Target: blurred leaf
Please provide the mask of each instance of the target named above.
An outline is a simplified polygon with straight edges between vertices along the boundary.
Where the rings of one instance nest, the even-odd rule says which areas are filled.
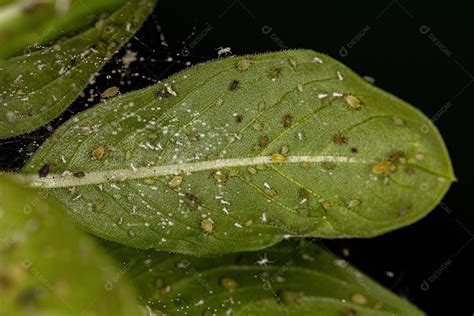
[[[140,292],[142,301],[159,315],[230,315],[271,315],[365,316],[400,315],[424,315],[417,308],[383,288],[345,261],[332,255],[321,247],[311,243],[286,242],[260,252],[238,254],[206,259],[166,254],[151,250],[143,251],[122,247],[118,247],[111,253],[121,262],[135,261],[129,272],[132,281]]]
[[[61,207],[47,197],[47,192],[40,192],[22,188],[3,177],[0,180],[0,230],[1,234],[0,247],[0,315],[144,315],[144,309],[136,299],[136,295],[131,287],[123,282],[124,276],[131,261],[119,269],[111,259],[105,256],[90,236],[78,230],[69,218],[65,218]]]
[[[69,12],[63,16],[51,19],[54,2],[37,2],[38,8],[29,13],[20,12],[21,15],[12,21],[6,20],[5,11],[0,12],[0,58],[9,58],[0,61],[0,138],[5,138],[31,131],[47,123],[64,111],[108,60],[118,51],[141,26],[153,7],[155,0],[132,0],[120,5],[122,1],[73,1]],[[14,29],[18,34],[11,35],[4,27],[14,25]],[[14,57],[9,57],[15,53],[21,48],[24,52]],[[54,45],[42,46],[55,40]],[[112,9],[115,10],[109,14],[105,14]],[[36,21],[39,25],[33,25]]]
[[[108,15],[122,6],[127,1],[123,0],[57,0],[53,1],[29,0],[25,1],[15,1],[7,5],[0,2],[0,23],[0,58],[9,58],[15,56],[29,53],[47,44],[71,33],[78,33],[86,27],[91,26],[97,21],[99,16]]]
[[[202,256],[266,248],[289,236],[315,236],[327,238],[370,237],[413,223],[431,211],[448,189],[454,176],[443,140],[429,120],[413,107],[366,82],[340,63],[326,56],[309,51],[299,50],[224,59],[192,67],[171,77],[164,83],[112,99],[80,114],[67,122],[36,152],[19,177],[29,185],[47,188],[87,230],[103,238],[139,248],[152,248]],[[55,167],[49,176],[39,179],[38,170],[46,164]]]

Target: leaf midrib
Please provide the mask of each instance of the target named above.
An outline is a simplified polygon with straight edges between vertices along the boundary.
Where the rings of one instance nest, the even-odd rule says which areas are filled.
[[[142,179],[152,177],[158,177],[182,174],[189,174],[195,172],[213,170],[218,170],[224,168],[230,168],[272,164],[314,163],[332,162],[337,163],[368,164],[367,165],[375,163],[375,160],[353,158],[355,157],[337,156],[326,155],[324,156],[287,156],[284,161],[275,161],[269,156],[262,156],[242,158],[219,159],[217,160],[192,162],[177,164],[173,164],[150,167],[132,167],[125,169],[98,171],[87,172],[84,177],[64,176],[60,174],[50,174],[49,176],[41,178],[34,174],[16,174],[17,179],[30,187],[53,188],[58,188],[71,187],[95,184],[118,182],[128,180]]]

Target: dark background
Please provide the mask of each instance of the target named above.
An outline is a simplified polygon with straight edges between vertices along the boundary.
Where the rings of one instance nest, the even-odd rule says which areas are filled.
[[[474,86],[472,11],[466,1],[433,2],[423,1],[274,1],[227,0],[223,1],[196,1],[160,0],[155,12],[131,41],[106,67],[97,78],[97,83],[87,88],[84,93],[59,119],[31,134],[0,142],[0,169],[16,169],[22,166],[25,160],[61,122],[96,102],[88,99],[112,85],[120,85],[123,92],[148,86],[191,64],[217,58],[217,47],[231,47],[232,54],[242,54],[273,51],[289,48],[306,48],[329,54],[343,62],[360,74],[374,77],[378,86],[415,105],[434,121],[446,141],[458,179],[438,207],[424,219],[411,226],[368,240],[321,241],[339,256],[346,247],[350,252],[349,261],[382,284],[410,300],[430,315],[474,315],[473,274],[474,216],[471,210],[473,199],[468,196],[468,190],[472,195],[473,167],[474,162],[471,156],[473,111],[471,97]],[[119,63],[126,49],[138,52],[139,60],[125,70]]]

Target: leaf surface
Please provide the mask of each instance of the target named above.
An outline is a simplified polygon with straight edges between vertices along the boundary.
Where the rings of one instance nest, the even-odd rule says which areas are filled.
[[[127,248],[119,246],[111,253],[121,262],[129,262],[132,258],[135,262],[127,274],[140,293],[141,300],[159,315],[298,315],[343,316],[364,315],[369,316],[400,315],[424,315],[417,308],[376,283],[345,261],[334,256],[320,246],[310,243],[284,242],[276,246],[259,252],[235,254],[216,258],[200,258],[168,254],[151,250],[146,251]]]
[[[8,37],[0,41],[2,49],[0,53],[0,139],[10,137],[31,131],[49,122],[65,110],[109,59],[119,50],[140,27],[154,6],[155,0],[133,0],[120,5],[120,2],[106,1],[98,1],[91,3],[80,1],[74,1],[75,6],[71,9],[71,13],[59,20],[52,19],[50,23],[39,23],[46,30],[42,32],[31,32],[32,38],[22,33],[17,35],[12,39]],[[32,19],[51,20],[49,9],[50,4],[46,3],[43,12],[45,16],[21,18],[25,23],[30,23]],[[16,47],[23,48],[22,53],[11,52],[2,50]],[[53,45],[44,47],[43,42],[49,43],[55,41]],[[29,39],[24,43],[17,43],[18,40]],[[109,15],[102,16],[112,9]],[[58,36],[67,36],[63,39]],[[42,35],[37,39],[38,33]]]
[[[121,315],[144,315],[145,310],[137,299],[133,288],[124,282],[123,276],[126,270],[120,270],[113,260],[103,254],[103,251],[90,236],[79,230],[65,214],[60,205],[48,198],[47,193],[22,188],[4,177],[0,177],[0,229],[1,233],[0,248],[0,314],[5,315]]]
[[[448,154],[440,135],[428,119],[408,104],[366,82],[346,67],[327,56],[310,51],[298,50],[243,57],[227,58],[189,68],[171,77],[161,84],[112,99],[78,115],[66,123],[36,152],[19,177],[29,185],[47,188],[87,230],[105,239],[140,248],[152,248],[202,256],[266,248],[289,236],[306,236],[330,238],[353,237],[372,237],[415,222],[432,210],[448,189],[454,177]],[[47,177],[39,178],[38,170],[47,164],[55,167]]]

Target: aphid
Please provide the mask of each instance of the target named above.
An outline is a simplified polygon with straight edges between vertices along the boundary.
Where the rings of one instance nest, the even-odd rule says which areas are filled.
[[[221,171],[217,171],[212,174],[213,176],[213,177],[217,183],[226,183],[228,179],[228,175],[225,173]]]
[[[405,153],[402,151],[396,151],[389,155],[390,156],[386,159],[389,161],[393,163],[393,164],[402,163],[402,164],[406,162]]]
[[[296,67],[297,63],[297,59],[296,58],[291,56],[292,57],[288,57],[288,62],[291,66]]]
[[[189,141],[198,141],[200,139],[200,135],[196,132],[195,131],[191,131],[187,133],[187,137]]]
[[[326,210],[330,210],[332,207],[332,202],[327,200],[323,200],[325,201],[321,201],[323,202],[321,203],[324,209]]]
[[[300,208],[298,211],[299,215],[303,217],[307,217],[309,213],[309,210],[306,208]]]
[[[95,148],[91,153],[92,158],[96,160],[101,160],[104,155],[105,151],[105,148],[102,146],[98,146],[100,147]]]
[[[285,144],[281,147],[280,152],[280,154],[285,155],[287,155],[289,151],[289,146]]]
[[[356,310],[351,308],[352,309],[348,309],[344,311],[341,315],[344,316],[357,316],[357,312]]]
[[[328,170],[332,170],[336,169],[337,165],[335,162],[331,161],[327,161],[325,162],[324,162],[322,166],[323,166],[324,169]]]
[[[351,301],[356,304],[363,305],[367,303],[368,301],[366,297],[363,294],[359,293],[354,293],[351,297]]]
[[[362,105],[360,99],[359,99],[356,97],[351,95],[347,95],[345,98],[346,103],[348,104],[350,108],[357,110],[361,108]]]
[[[347,137],[341,134],[338,134],[333,137],[333,142],[338,145],[346,144],[348,140],[347,141]]]
[[[223,277],[220,281],[221,286],[227,289],[235,289],[239,287],[239,284],[233,279],[229,277]]]
[[[201,228],[207,233],[211,233],[213,231],[214,227],[214,223],[211,218],[206,218],[201,221]]]
[[[43,165],[38,171],[39,177],[45,177],[49,174],[50,170],[50,165],[48,164]]]
[[[129,231],[128,229],[128,235],[133,238],[134,236],[135,238],[136,234],[134,230],[130,229]]]
[[[220,47],[216,49],[217,51],[218,57],[221,57],[222,55],[226,56],[230,54],[232,54],[231,49],[230,47]]]
[[[240,115],[236,115],[235,118],[235,122],[238,124],[242,123],[243,119],[243,116],[239,114]]]
[[[194,194],[190,192],[186,192],[185,195],[188,201],[187,205],[189,209],[189,210],[193,211],[197,209],[198,209],[199,206],[198,199]]]
[[[393,115],[392,120],[395,125],[404,125],[405,121],[404,123],[404,120],[399,117],[395,116],[394,117]]]
[[[238,70],[243,71],[250,69],[251,61],[247,59],[243,59],[239,61],[238,61],[236,66]]]
[[[215,103],[215,105],[219,107],[223,105],[224,101],[223,99],[219,98],[218,98]]]
[[[269,142],[269,137],[266,135],[264,135],[259,137],[259,144],[261,147],[265,147]]]
[[[306,189],[302,188],[301,187],[298,191],[298,195],[299,201],[307,201],[309,199],[309,195],[310,195],[308,191]]]
[[[357,208],[360,204],[361,203],[360,200],[354,199],[352,200],[351,200],[347,203],[347,207],[350,209],[352,209]]]
[[[253,175],[257,174],[257,169],[253,167],[248,167],[248,169],[249,173]]]
[[[269,70],[269,74],[270,76],[273,80],[279,78],[281,76],[282,70],[281,68],[277,67],[275,68],[273,68]]]
[[[261,122],[257,121],[252,125],[252,128],[256,131],[261,131],[263,128],[263,124]]]
[[[300,304],[303,298],[303,293],[286,290],[285,290],[278,293],[278,297],[281,302],[286,305],[289,305]]]
[[[291,126],[293,117],[289,114],[285,114],[287,115],[284,115],[282,119],[282,123],[283,127],[287,128]]]
[[[358,148],[356,147],[351,147],[351,153],[356,154],[358,153]]]
[[[173,177],[168,183],[168,184],[171,188],[175,188],[179,186],[182,182],[183,178],[182,176],[177,175]]]
[[[278,153],[274,153],[273,155],[272,153],[271,160],[273,162],[282,162],[286,161],[287,158],[283,155]]]
[[[392,162],[391,162],[387,160],[381,160],[381,161],[375,164],[372,168],[372,173],[376,174],[377,175],[387,175],[394,171],[395,169],[395,167]]]
[[[240,82],[237,80],[233,80],[229,86],[229,90],[231,91],[235,91],[238,87]]]
[[[83,172],[74,172],[73,175],[74,177],[81,178],[85,176],[85,173]]]
[[[101,212],[105,206],[105,202],[102,200],[95,200],[93,204],[93,209],[97,212]]]
[[[106,99],[106,98],[110,98],[118,94],[119,92],[119,88],[115,86],[108,88],[101,93],[101,98]]]
[[[300,92],[303,92],[304,90],[304,88],[302,84],[298,84],[297,86],[297,90]]]

